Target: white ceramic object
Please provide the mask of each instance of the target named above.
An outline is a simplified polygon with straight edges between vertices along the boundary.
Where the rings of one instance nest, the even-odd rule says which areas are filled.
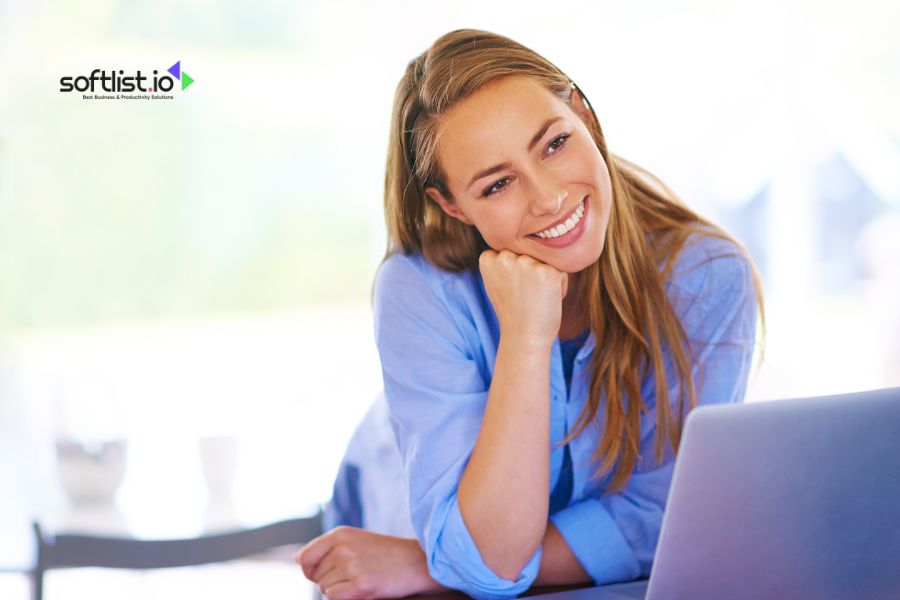
[[[127,451],[127,440],[121,439],[93,442],[87,442],[70,439],[57,439],[56,444],[56,457],[58,473],[62,486],[71,501],[76,504],[111,502],[125,475]]]

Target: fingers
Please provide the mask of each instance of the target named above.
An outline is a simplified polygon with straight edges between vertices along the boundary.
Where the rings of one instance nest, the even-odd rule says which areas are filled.
[[[340,562],[347,560],[351,554],[345,546],[335,545],[327,555],[323,557],[313,570],[311,577],[309,579],[321,585],[323,578],[327,576],[329,572],[333,572]]]
[[[344,527],[316,539],[297,553],[295,560],[303,567],[304,573],[329,600],[361,599],[365,600],[378,597],[402,597],[422,588],[421,571],[428,571],[418,541],[381,535],[350,527]],[[413,545],[416,551],[410,552]]]
[[[552,269],[556,272],[560,272],[558,270],[528,254],[519,254],[507,249],[497,250],[489,249],[482,252],[479,258],[479,268],[484,269],[486,265],[490,266],[498,262],[502,264],[511,264],[515,262],[531,265],[538,265],[545,266]]]
[[[498,253],[493,250],[489,249],[482,252],[479,257],[479,269],[483,271],[485,269],[489,267],[489,266],[496,257]]]
[[[342,565],[327,572],[320,581],[315,582],[321,592],[331,598],[331,594],[328,590],[333,590],[334,586],[344,583],[350,583],[354,582],[355,574],[351,568],[347,568],[349,565]]]
[[[500,251],[489,250],[483,251],[479,258],[479,268],[482,273],[499,269],[513,269],[517,263],[521,265],[536,264],[543,264],[529,256],[524,254],[517,254],[509,250],[504,249]]]
[[[314,580],[313,577],[316,568],[333,547],[337,539],[340,536],[339,532],[341,528],[337,528],[314,539],[302,547],[294,556],[294,561],[302,568],[303,572],[307,579]]]
[[[373,597],[371,593],[362,594],[365,588],[361,579],[359,566],[354,559],[354,553],[348,546],[337,543],[332,546],[330,550],[318,563],[309,579],[315,583],[322,594],[333,600],[348,598],[364,598]]]
[[[342,581],[320,591],[330,600],[364,600],[373,597],[373,592],[359,581]]]

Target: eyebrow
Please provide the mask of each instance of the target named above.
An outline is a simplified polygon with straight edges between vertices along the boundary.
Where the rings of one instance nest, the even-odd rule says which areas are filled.
[[[482,178],[511,167],[509,162],[504,162],[478,172],[473,177],[470,181],[466,189],[469,189],[477,181]],[[551,126],[556,122],[563,119],[560,115],[549,119],[545,121],[529,143],[527,148],[530,152]]]

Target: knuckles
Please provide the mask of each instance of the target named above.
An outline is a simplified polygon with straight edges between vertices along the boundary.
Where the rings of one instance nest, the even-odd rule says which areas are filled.
[[[312,560],[308,553],[302,552],[294,558],[295,562],[300,565],[304,572],[311,572],[311,570],[315,565]]]
[[[354,589],[359,596],[366,598],[374,597],[375,590],[374,587],[367,578],[359,577],[354,579]]]
[[[490,285],[489,290],[498,285],[497,292],[509,286],[526,286],[526,288],[556,289],[561,285],[566,289],[567,280],[564,273],[549,265],[537,260],[527,254],[517,254],[509,250],[504,249],[499,251],[487,250],[482,253],[479,258],[479,266],[483,279]]]

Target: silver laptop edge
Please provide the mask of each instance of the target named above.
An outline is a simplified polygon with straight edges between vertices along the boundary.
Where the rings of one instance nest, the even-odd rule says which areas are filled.
[[[667,501],[647,593],[647,600],[722,598],[873,598],[900,598],[900,387],[856,393],[746,404],[700,406],[689,414]]]

